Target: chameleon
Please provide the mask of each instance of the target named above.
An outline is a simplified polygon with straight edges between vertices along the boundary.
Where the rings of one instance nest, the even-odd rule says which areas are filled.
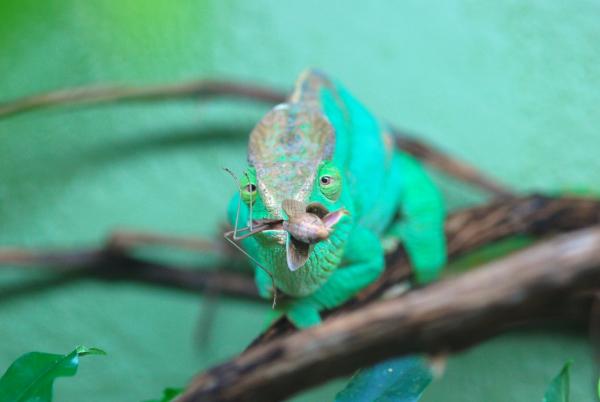
[[[392,131],[386,123],[378,119],[339,83],[318,70],[310,69],[300,75],[291,94],[286,101],[270,110],[250,132],[248,147],[248,166],[239,181],[239,190],[228,206],[228,219],[233,226],[237,214],[242,223],[257,220],[293,220],[289,210],[316,212],[321,218],[334,211],[345,211],[335,215],[335,221],[329,224],[327,233],[311,242],[291,236],[289,231],[282,228],[262,231],[241,240],[241,247],[255,262],[255,280],[260,296],[271,299],[276,289],[287,297],[274,308],[273,319],[284,315],[298,328],[306,328],[321,323],[320,312],[339,306],[378,279],[384,269],[385,242],[389,239],[401,242],[408,254],[418,284],[423,284],[436,279],[446,261],[446,243],[444,233],[445,210],[442,196],[420,163],[396,147]]]

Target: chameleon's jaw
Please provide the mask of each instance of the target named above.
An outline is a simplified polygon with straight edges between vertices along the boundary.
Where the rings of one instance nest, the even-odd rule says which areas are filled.
[[[344,215],[348,215],[348,211],[343,208],[330,212],[326,207],[319,203],[306,204],[292,199],[286,199],[282,204],[282,208],[288,219],[271,219],[267,218],[262,221],[265,226],[264,221],[268,221],[269,228],[261,228],[260,232],[256,234],[269,243],[284,246],[286,255],[287,265],[291,271],[295,271],[304,266],[310,257],[315,244],[328,239],[334,227]]]

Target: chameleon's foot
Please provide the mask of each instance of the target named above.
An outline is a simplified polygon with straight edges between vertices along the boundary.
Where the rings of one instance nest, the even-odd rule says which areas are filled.
[[[286,316],[289,321],[298,329],[302,329],[314,326],[320,324],[321,320],[319,312],[313,303],[308,302],[305,300],[285,300],[285,299],[278,303],[274,310],[269,315],[267,322],[268,326],[281,317]]]
[[[321,323],[321,318],[319,313],[317,309],[312,304],[304,303],[294,303],[293,307],[289,310],[287,314],[287,318],[292,322],[295,327],[299,329],[303,329],[315,326]]]

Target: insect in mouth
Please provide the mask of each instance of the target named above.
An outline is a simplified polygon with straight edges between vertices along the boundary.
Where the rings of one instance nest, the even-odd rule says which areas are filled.
[[[309,257],[313,245],[328,238],[335,224],[345,215],[349,214],[347,210],[343,208],[330,212],[321,203],[313,203],[306,205],[304,203],[291,199],[285,199],[282,204],[283,211],[288,215],[288,220],[282,221],[282,227],[289,235],[286,244],[286,252],[288,268],[293,272],[305,264]]]

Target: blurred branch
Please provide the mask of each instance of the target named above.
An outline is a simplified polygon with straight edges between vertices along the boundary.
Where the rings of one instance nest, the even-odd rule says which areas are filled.
[[[285,101],[285,94],[263,86],[222,81],[202,80],[196,80],[181,83],[140,87],[119,85],[88,86],[63,89],[34,95],[7,102],[0,103],[0,118],[5,118],[37,109],[64,106],[89,105],[93,104],[140,101],[161,101],[188,98],[192,99],[207,98],[218,96],[228,96],[272,103],[277,103]]]
[[[193,269],[147,261],[129,256],[122,256],[117,258],[112,258],[105,264],[90,267],[89,275],[96,278],[109,281],[131,281],[145,283],[157,286],[182,290],[198,293],[208,291],[215,293],[255,300],[262,300],[259,296],[252,276],[220,269],[207,269],[207,267],[200,267]]]
[[[389,357],[417,353],[435,354],[452,352],[469,347],[513,327],[545,317],[557,318],[562,313],[578,310],[565,308],[572,300],[569,296],[592,289],[600,285],[600,227],[594,227],[561,236],[454,278],[442,281],[391,300],[372,303],[355,312],[329,319],[320,326],[271,341],[253,349],[230,361],[218,366],[195,378],[178,402],[220,401],[280,401],[301,390],[344,375]]]
[[[156,233],[135,231],[129,231],[119,230],[110,235],[107,246],[114,251],[118,250],[125,252],[134,248],[144,246],[161,246],[172,247],[192,251],[222,253],[221,247],[221,243],[212,239],[206,239],[194,237],[175,236]]]
[[[129,280],[190,291],[199,292],[209,289],[230,295],[258,299],[258,294],[251,276],[217,269],[209,270],[205,267],[201,270],[180,267],[169,264],[153,262],[134,256],[134,252],[141,247],[171,247],[200,252],[210,252],[225,255],[222,245],[216,242],[204,239],[164,235],[145,232],[126,232],[122,231],[113,233],[103,247],[65,251],[47,251],[10,248],[0,248],[0,265],[13,266],[51,268],[55,273],[73,275],[79,278],[86,276],[111,281]]]
[[[504,186],[492,179],[487,177],[476,169],[469,165],[459,160],[452,158],[433,147],[403,133],[397,129],[393,129],[396,141],[398,147],[416,158],[424,161],[430,166],[448,175],[459,179],[476,187],[484,190],[497,197],[508,197],[513,196],[513,192]]]
[[[139,247],[150,246],[162,246],[171,247],[194,251],[220,253],[220,248],[218,243],[212,240],[179,236],[173,236],[147,232],[117,231],[110,235],[105,245],[101,248],[84,249],[64,252],[32,250],[17,248],[0,248],[0,265],[31,266],[39,265],[60,267],[62,269],[76,268],[85,265],[93,265],[99,262],[103,262],[106,257],[120,254],[124,255]]]
[[[210,98],[219,96],[240,98],[275,104],[286,101],[286,92],[264,86],[226,81],[196,80],[175,84],[169,84],[139,87],[119,85],[89,86],[63,89],[34,95],[14,100],[0,103],[0,119],[39,109],[63,106],[75,106],[123,102],[136,102],[163,101],[179,99],[189,99]],[[443,153],[413,137],[408,136],[397,129],[393,129],[396,139],[397,146],[427,164],[447,174],[497,196],[503,197],[510,196],[511,192],[505,187],[480,173],[474,168]]]

